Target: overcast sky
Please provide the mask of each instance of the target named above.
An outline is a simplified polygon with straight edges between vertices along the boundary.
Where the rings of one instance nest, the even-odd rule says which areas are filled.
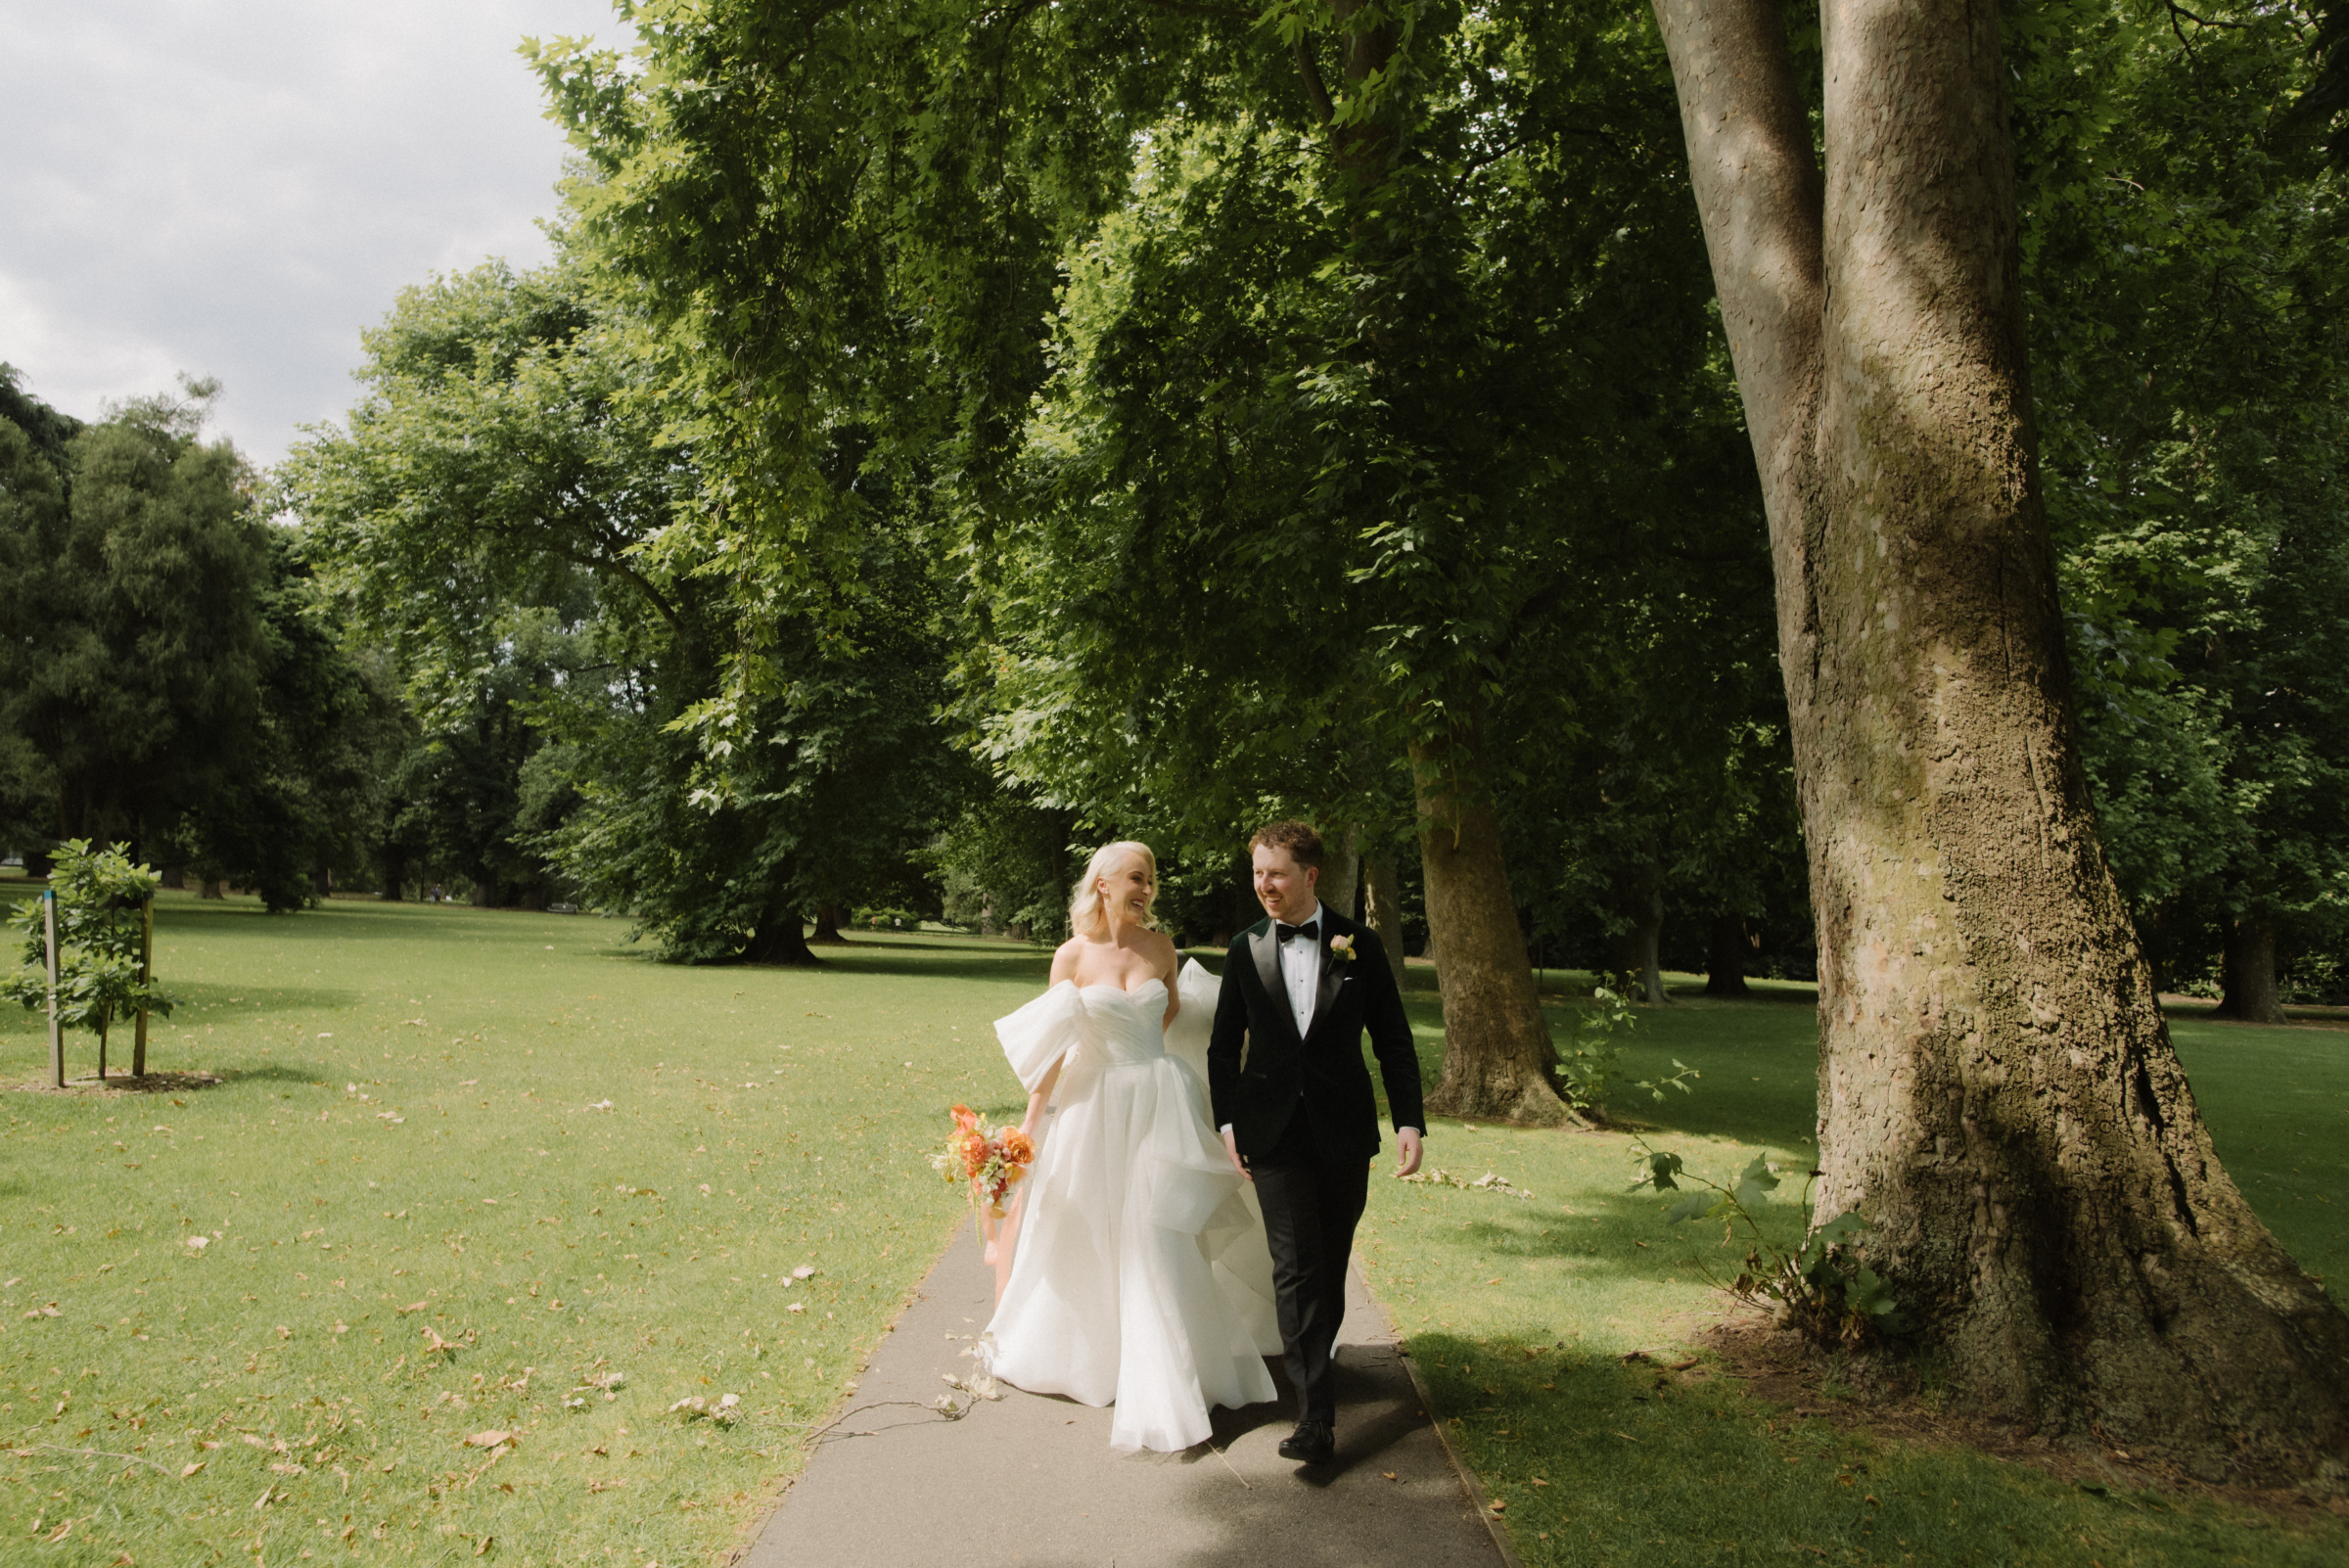
[[[610,46],[633,40],[600,0],[0,0],[0,358],[23,372],[24,390],[72,415],[96,417],[103,401],[171,390],[181,371],[223,381],[215,427],[263,463],[280,458],[301,423],[341,417],[354,399],[359,329],[381,320],[400,287],[496,255],[525,267],[549,254],[537,221],[552,215],[565,146],[516,47],[521,37],[593,34]]]

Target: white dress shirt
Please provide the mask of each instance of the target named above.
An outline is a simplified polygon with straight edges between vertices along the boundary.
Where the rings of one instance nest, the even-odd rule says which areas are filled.
[[[1321,965],[1327,961],[1328,909],[1317,900],[1313,914],[1307,918],[1319,927],[1318,939],[1311,943],[1298,939],[1276,943],[1277,963],[1301,1038],[1311,1030]],[[1234,1124],[1226,1123],[1218,1128],[1221,1134],[1233,1133]]]
[[[1307,921],[1317,925],[1319,936],[1310,943],[1300,936],[1276,943],[1277,963],[1301,1040],[1309,1034],[1313,1015],[1321,964],[1325,961],[1324,946],[1328,937],[1326,908],[1317,901]]]

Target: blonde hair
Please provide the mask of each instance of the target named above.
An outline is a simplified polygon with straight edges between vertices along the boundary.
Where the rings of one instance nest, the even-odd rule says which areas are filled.
[[[1073,890],[1069,910],[1071,934],[1083,937],[1108,926],[1097,885],[1124,857],[1136,856],[1143,862],[1149,887],[1143,921],[1145,928],[1155,929],[1149,906],[1157,895],[1156,855],[1147,845],[1136,841],[1119,841],[1104,845],[1093,853],[1083,874]]]

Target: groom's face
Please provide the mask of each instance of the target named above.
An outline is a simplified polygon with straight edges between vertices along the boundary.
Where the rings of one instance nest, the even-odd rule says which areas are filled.
[[[1253,851],[1254,888],[1260,902],[1274,919],[1296,924],[1312,916],[1317,900],[1317,867],[1300,865],[1285,847],[1265,845]]]

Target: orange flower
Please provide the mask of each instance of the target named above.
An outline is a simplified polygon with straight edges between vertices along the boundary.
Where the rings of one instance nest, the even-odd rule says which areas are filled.
[[[1032,1140],[1021,1129],[1005,1129],[1000,1135],[1002,1157],[1016,1167],[1024,1167],[1033,1161],[1036,1156],[1036,1150]]]
[[[965,1132],[976,1132],[980,1119],[977,1114],[965,1105],[958,1103],[951,1108],[951,1115],[960,1130]]]

